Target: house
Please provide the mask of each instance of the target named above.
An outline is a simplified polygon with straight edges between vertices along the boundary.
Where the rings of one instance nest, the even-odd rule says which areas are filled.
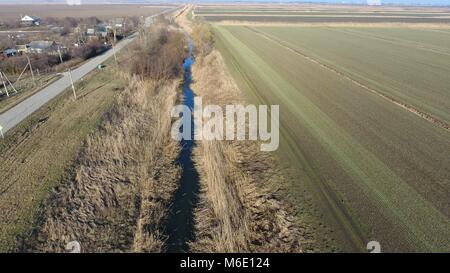
[[[108,34],[107,26],[104,24],[100,24],[96,26],[95,33],[99,38],[106,38]]]
[[[115,28],[122,28],[124,27],[125,19],[123,18],[116,18],[113,20],[113,24]]]
[[[22,54],[26,53],[24,54],[28,53],[28,51],[29,45],[16,45],[16,49],[18,53],[22,55]]]
[[[108,28],[108,25],[103,23],[99,24],[95,27],[97,33],[102,32],[106,32]]]
[[[53,41],[32,41],[28,46],[28,52],[31,53],[41,54],[44,53],[53,54],[57,53],[58,49],[58,45]]]
[[[8,48],[3,51],[3,55],[6,57],[11,57],[16,56],[18,52],[17,51],[17,50],[12,48]]]
[[[52,26],[54,27],[52,27],[49,29],[51,32],[60,34],[63,33],[64,29],[64,27]]]
[[[88,28],[86,31],[86,35],[89,36],[94,36],[95,34],[95,29],[93,28]]]
[[[97,38],[100,39],[105,39],[108,35],[108,27],[104,24],[100,24],[92,28],[87,28],[86,33],[88,40]]]
[[[27,15],[21,18],[21,24],[25,26],[39,26],[41,21],[41,19],[35,16],[29,16]]]

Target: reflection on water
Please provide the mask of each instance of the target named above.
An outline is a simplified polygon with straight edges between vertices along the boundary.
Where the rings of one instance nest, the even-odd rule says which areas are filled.
[[[193,140],[194,128],[193,119],[191,119],[191,140],[181,140],[182,149],[177,161],[180,165],[182,169],[182,174],[180,182],[180,186],[174,197],[174,202],[170,212],[166,231],[169,236],[167,243],[167,252],[171,253],[188,252],[188,242],[194,240],[194,218],[193,213],[198,200],[199,187],[199,176],[192,160],[192,152],[196,142]],[[192,54],[192,45],[190,42],[189,47],[189,57],[185,59],[183,66],[184,70],[184,81],[182,86],[184,97],[184,104],[193,110],[194,104],[194,99],[195,95],[190,86],[192,78],[191,68],[194,62]]]

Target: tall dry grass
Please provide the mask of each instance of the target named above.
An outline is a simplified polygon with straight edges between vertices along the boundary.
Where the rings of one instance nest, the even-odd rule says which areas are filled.
[[[193,5],[187,5],[177,13],[174,16],[174,21],[180,26],[188,33],[191,34],[192,32],[192,23],[188,18],[188,13],[193,9]]]
[[[191,244],[192,250],[203,252],[240,252],[249,251],[249,243],[247,239],[250,234],[249,219],[242,201],[242,181],[245,177],[238,179],[230,172],[233,166],[229,157],[234,151],[219,142],[206,141],[201,143],[195,153],[195,159],[197,163],[201,177],[201,183],[202,193],[200,198],[201,202],[196,212],[196,228],[197,232],[196,236],[197,240]]]
[[[132,70],[141,64],[164,57],[154,55],[177,48],[179,41],[170,34],[150,31],[156,44],[141,44],[143,40],[138,40],[133,50],[139,48],[142,58],[136,60],[128,59],[126,67],[117,75],[128,80],[128,87],[118,95],[115,105],[104,116],[100,127],[87,138],[70,172],[43,207],[40,220],[32,237],[25,246],[25,250],[40,252],[62,252],[68,242],[76,240],[81,243],[82,252],[162,252],[167,237],[164,233],[165,223],[174,194],[179,185],[180,169],[176,162],[180,150],[179,143],[170,137],[172,119],[170,114],[173,107],[179,99],[181,75],[177,71],[182,64],[183,52],[179,49],[169,62],[150,70]]]
[[[164,243],[163,224],[173,193],[177,187],[179,176],[179,168],[173,164],[179,150],[178,144],[169,138],[171,124],[170,111],[177,99],[178,80],[161,86],[153,82],[143,82],[134,77],[130,79],[128,88],[119,95],[116,106],[105,116],[100,129],[89,137],[78,156],[76,167],[63,184],[52,195],[43,214],[41,226],[30,246],[31,251],[61,252],[68,241],[76,240],[81,243],[83,251],[92,252],[127,252],[131,251],[160,252]]]
[[[300,242],[302,238],[302,233],[293,216],[293,209],[286,202],[279,199],[268,185],[274,182],[285,179],[281,170],[277,168],[277,163],[271,154],[259,152],[259,143],[247,141],[200,141],[195,150],[194,160],[196,161],[201,179],[201,189],[200,204],[195,213],[196,227],[196,240],[190,243],[191,251],[200,252],[301,252]],[[238,103],[244,104],[243,96],[226,69],[225,64],[218,50],[212,50],[210,54],[198,56],[193,68],[193,76],[195,84],[191,87],[198,96],[202,97],[204,105],[211,104],[225,105]]]

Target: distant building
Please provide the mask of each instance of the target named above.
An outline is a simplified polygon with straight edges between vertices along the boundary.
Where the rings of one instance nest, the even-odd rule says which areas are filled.
[[[86,31],[86,35],[89,36],[94,36],[95,34],[95,29],[93,28],[88,28]]]
[[[29,53],[28,52],[29,45],[18,45],[17,44],[16,49],[19,54]]]
[[[39,26],[41,21],[41,19],[35,16],[29,16],[27,15],[21,18],[21,24],[27,26]]]
[[[55,41],[32,41],[28,46],[28,52],[31,53],[41,54],[44,53],[52,54],[57,52],[58,51],[58,47]]]
[[[3,56],[7,57],[11,57],[16,56],[18,52],[17,51],[17,50],[12,48],[8,48],[3,51]]]
[[[97,38],[100,39],[105,39],[108,35],[108,26],[104,24],[100,24],[92,28],[87,28],[85,33],[88,39],[88,40]]]
[[[124,27],[125,19],[123,18],[116,18],[113,20],[113,24],[115,28],[122,28]]]
[[[107,36],[108,32],[108,26],[106,24],[102,23],[100,24],[98,24],[95,28],[95,34],[100,38],[105,38]]]

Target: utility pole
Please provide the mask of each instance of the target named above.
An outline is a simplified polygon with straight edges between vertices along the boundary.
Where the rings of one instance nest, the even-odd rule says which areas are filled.
[[[9,85],[11,86],[15,93],[18,93],[14,86],[10,81],[4,72],[0,72],[1,73],[3,74],[2,78],[4,77]]]
[[[74,100],[77,100],[77,97],[75,87],[73,81],[72,75],[70,67],[68,67],[68,72],[70,80],[73,93],[74,97]],[[60,48],[58,45],[58,51],[61,63],[62,64],[63,64],[63,60]]]
[[[6,83],[5,82],[3,75],[1,74],[3,74],[0,70],[0,77],[2,81],[4,88],[8,97],[9,97],[9,94]]]
[[[72,76],[71,70],[72,69],[68,68],[70,81],[71,83],[72,91],[73,89],[74,100],[77,100],[77,97],[75,88]]]
[[[118,63],[115,49],[116,39],[116,29],[114,26],[113,31],[114,39],[112,45],[113,52],[116,65],[117,67],[118,65]]]
[[[31,73],[33,81],[33,83],[35,83],[35,79],[33,69],[31,65],[31,62],[29,56],[27,56],[28,64],[30,68]]]
[[[22,71],[18,78],[15,82],[21,81],[20,80],[21,78],[24,72],[25,72],[29,65],[29,64],[28,62]]]

